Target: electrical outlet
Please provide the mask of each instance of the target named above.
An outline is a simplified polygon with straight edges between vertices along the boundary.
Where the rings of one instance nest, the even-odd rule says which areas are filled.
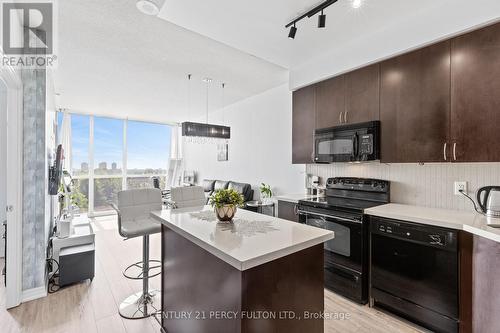
[[[460,190],[464,191],[462,192],[466,194],[467,194],[467,187],[468,183],[465,181],[458,181],[454,183],[454,194],[457,195],[461,196]]]

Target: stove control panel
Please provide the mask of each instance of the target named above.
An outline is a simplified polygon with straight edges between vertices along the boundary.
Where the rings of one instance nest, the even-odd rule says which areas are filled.
[[[327,181],[327,189],[348,190],[353,190],[364,191],[377,192],[388,193],[390,189],[390,182],[385,180],[371,179],[354,178],[341,177],[329,178]]]

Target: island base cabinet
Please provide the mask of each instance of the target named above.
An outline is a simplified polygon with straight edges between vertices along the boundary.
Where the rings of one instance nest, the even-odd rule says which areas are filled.
[[[317,315],[323,313],[324,307],[323,245],[321,244],[243,271],[237,269],[166,227],[162,225],[162,327],[164,332],[175,333],[302,333],[324,333],[324,323],[322,317]],[[305,319],[308,314],[315,315],[314,319]]]

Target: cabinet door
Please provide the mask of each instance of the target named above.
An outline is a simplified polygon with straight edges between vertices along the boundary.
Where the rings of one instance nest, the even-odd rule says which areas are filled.
[[[343,120],[343,114],[345,111],[345,77],[343,75],[321,82],[316,85],[316,128],[318,129],[336,126],[342,124]]]
[[[500,23],[492,26],[454,38],[451,43],[451,49],[452,59],[451,63],[452,85],[451,95],[452,99],[451,110],[451,144],[456,143],[456,153],[457,161],[466,162],[500,162],[500,151],[498,144],[500,137]]]
[[[295,203],[284,201],[279,200],[278,203],[278,217],[284,219],[296,222],[299,222],[299,217],[296,211],[297,204]]]
[[[386,61],[381,64],[381,95],[380,99],[381,141],[381,161],[387,163],[422,162],[439,162],[444,161],[444,145],[447,140],[449,132],[450,104],[450,43],[447,41],[407,54]],[[450,159],[451,155],[446,158]]]
[[[301,89],[293,93],[292,136],[292,164],[304,164],[313,162],[313,145],[315,125],[315,86],[310,86]]]
[[[380,100],[380,64],[375,64],[370,66],[359,69],[345,75],[346,87],[346,112],[345,119],[347,123],[356,123],[379,120]]]

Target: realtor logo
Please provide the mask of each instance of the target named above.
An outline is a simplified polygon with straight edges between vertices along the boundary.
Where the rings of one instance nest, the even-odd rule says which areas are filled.
[[[42,54],[49,55],[53,53],[53,3],[11,3],[2,3],[2,40],[3,50],[5,55],[36,54],[40,55]]]
[[[54,68],[57,66],[57,19],[57,8],[56,3],[52,0],[38,0],[35,2],[27,2],[7,0],[0,0],[1,5],[0,24],[1,32],[0,67],[7,67],[22,69],[45,69],[49,67]]]

